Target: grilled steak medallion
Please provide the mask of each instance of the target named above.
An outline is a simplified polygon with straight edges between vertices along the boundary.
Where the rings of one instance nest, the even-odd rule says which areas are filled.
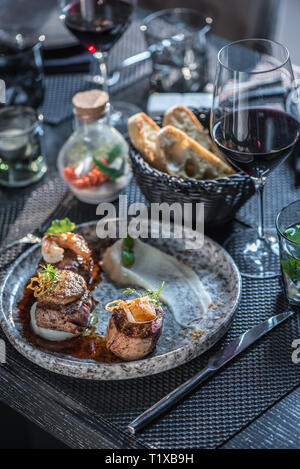
[[[88,326],[90,313],[93,306],[93,301],[90,293],[86,289],[84,293],[79,299],[66,305],[64,304],[56,305],[49,303],[37,301],[38,302],[35,312],[35,319],[38,327],[60,331],[68,332],[74,334],[79,334],[82,330],[84,328]]]

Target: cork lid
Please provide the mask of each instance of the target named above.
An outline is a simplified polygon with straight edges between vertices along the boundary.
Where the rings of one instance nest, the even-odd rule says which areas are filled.
[[[100,90],[95,89],[87,91],[76,93],[73,97],[72,101],[76,112],[77,118],[82,121],[88,122],[92,122],[96,121],[104,115],[106,106],[109,101],[109,97],[107,93]]]

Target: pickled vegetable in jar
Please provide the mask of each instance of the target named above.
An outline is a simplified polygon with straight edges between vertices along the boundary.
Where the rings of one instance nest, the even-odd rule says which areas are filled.
[[[108,94],[100,90],[91,90],[78,93],[73,97],[73,102],[75,118],[75,130],[60,150],[58,160],[59,172],[77,198],[83,202],[97,204],[104,201],[111,201],[117,198],[119,193],[130,181],[131,173],[128,156],[128,145],[124,137],[113,127],[109,125],[107,117],[107,110],[109,106]]]

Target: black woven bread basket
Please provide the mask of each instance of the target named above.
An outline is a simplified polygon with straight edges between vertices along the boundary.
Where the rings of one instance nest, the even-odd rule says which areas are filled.
[[[170,204],[175,202],[184,203],[198,203],[203,202],[205,205],[205,224],[209,225],[220,224],[230,220],[244,203],[254,194],[254,186],[250,178],[242,173],[237,173],[228,177],[220,178],[213,180],[197,180],[190,178],[181,178],[161,172],[152,167],[146,162],[141,154],[131,145],[130,150],[130,154],[134,176],[142,192],[150,203],[154,202],[159,203],[166,202]],[[207,110],[201,110],[194,113],[206,129],[208,126],[208,115]],[[162,118],[156,118],[156,122],[161,126]]]

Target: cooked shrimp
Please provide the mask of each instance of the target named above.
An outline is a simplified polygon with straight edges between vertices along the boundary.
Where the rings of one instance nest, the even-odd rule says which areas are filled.
[[[42,240],[41,245],[42,249],[42,253],[44,260],[48,263],[55,264],[63,260],[64,254],[64,249],[69,249],[79,256],[80,256],[84,259],[89,259],[91,256],[91,251],[88,246],[84,238],[80,235],[69,232],[64,233],[60,233],[54,234],[50,233],[45,235]]]

